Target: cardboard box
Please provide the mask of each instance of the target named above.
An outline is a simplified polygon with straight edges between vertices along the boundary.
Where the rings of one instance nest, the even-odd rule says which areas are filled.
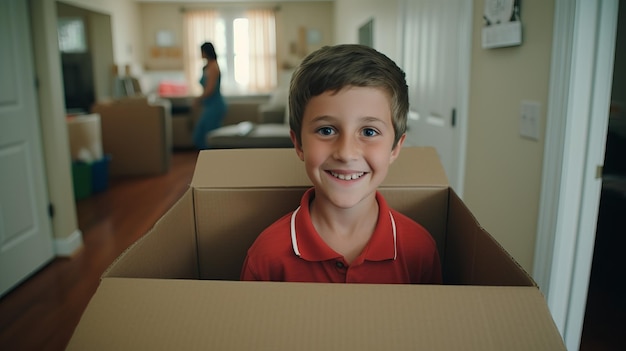
[[[65,119],[67,123],[71,157],[73,161],[87,161],[99,159],[103,157],[103,152],[101,128],[100,116],[97,114],[87,114],[83,115],[71,116]]]
[[[109,173],[111,177],[129,176],[149,176],[167,173],[170,168],[172,148],[171,105],[167,100],[152,101],[146,97],[129,97],[114,101],[98,101],[92,107],[92,112],[100,115],[103,152],[111,156],[109,167]]]
[[[415,350],[565,350],[562,339],[552,319],[543,296],[532,279],[479,224],[448,184],[435,150],[428,148],[405,148],[390,170],[388,177],[380,189],[391,206],[423,224],[437,240],[443,264],[445,285],[397,285],[243,282],[237,281],[247,248],[267,225],[296,207],[302,194],[310,185],[302,163],[291,149],[243,149],[202,151],[199,156],[191,187],[151,230],[116,260],[104,275],[68,346],[68,350],[257,350]]]

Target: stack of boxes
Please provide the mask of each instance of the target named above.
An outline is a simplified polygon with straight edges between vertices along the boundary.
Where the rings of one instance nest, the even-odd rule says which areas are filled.
[[[84,199],[95,193],[102,192],[108,188],[108,171],[110,159],[110,155],[103,155],[100,119],[99,114],[88,114],[84,115],[67,116],[67,121],[69,140],[72,162],[72,173],[74,189],[74,196],[76,200]]]

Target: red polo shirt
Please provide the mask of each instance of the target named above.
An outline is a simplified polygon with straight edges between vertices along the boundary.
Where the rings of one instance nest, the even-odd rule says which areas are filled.
[[[329,247],[318,234],[313,225],[310,215],[309,203],[314,193],[314,188],[310,188],[303,196],[299,208],[281,218],[263,231],[249,249],[241,274],[241,280],[305,282],[378,283],[413,283],[438,284],[442,283],[440,261],[435,242],[429,233],[420,225],[397,211],[390,209],[381,194],[377,192],[376,196],[379,206],[378,220],[373,234],[368,243],[359,256],[349,266],[342,256]]]

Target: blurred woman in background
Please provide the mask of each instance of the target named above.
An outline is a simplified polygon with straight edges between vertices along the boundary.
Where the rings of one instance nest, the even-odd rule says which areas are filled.
[[[221,79],[221,72],[217,60],[217,56],[213,44],[209,42],[205,42],[201,47],[202,58],[206,60],[206,65],[204,66],[200,82],[203,88],[203,93],[196,99],[197,105],[200,109],[200,116],[194,130],[193,137],[195,147],[199,149],[206,149],[210,147],[207,143],[207,134],[211,131],[220,127],[227,111],[227,105],[220,91]]]

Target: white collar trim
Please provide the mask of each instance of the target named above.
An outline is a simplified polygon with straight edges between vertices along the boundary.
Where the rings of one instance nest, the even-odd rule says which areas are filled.
[[[292,246],[295,254],[299,257],[301,257],[301,254],[299,250],[297,240],[295,226],[296,215],[300,209],[300,205],[296,210],[294,210],[291,216],[290,225],[291,236]],[[389,214],[392,226],[392,230],[394,245],[394,260],[398,259],[397,258],[397,240],[396,225],[395,220],[390,210]]]
[[[297,242],[295,226],[295,221],[297,212],[300,210],[300,206],[292,213],[290,225],[291,235],[292,246],[295,254],[299,257],[301,257]]]
[[[394,260],[396,260],[397,256],[397,244],[396,240],[397,238],[396,229],[396,225],[395,220],[391,212],[392,211],[389,211],[389,215],[391,220],[393,237],[394,245]]]

